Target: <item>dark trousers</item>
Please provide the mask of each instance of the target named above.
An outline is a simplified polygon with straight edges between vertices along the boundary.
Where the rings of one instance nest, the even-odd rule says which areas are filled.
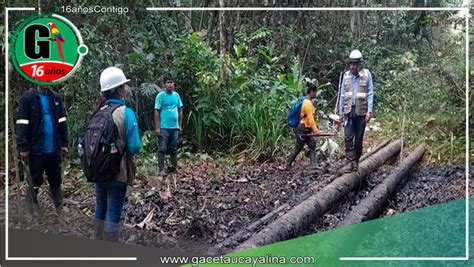
[[[345,116],[345,124],[344,128],[345,134],[345,143],[346,159],[349,161],[358,161],[362,154],[363,140],[366,124],[365,120],[365,116],[357,116],[355,113],[355,107],[352,107],[351,112]]]
[[[316,146],[317,142],[315,137],[310,135],[312,132],[311,128],[307,128],[300,126],[299,126],[294,129],[295,137],[295,145],[293,150],[288,159],[287,164],[290,168],[293,162],[304,147],[305,143],[309,148],[310,152],[309,150],[310,160],[311,164],[314,164],[316,160]]]
[[[164,157],[165,153],[170,153],[171,163],[172,167],[176,169],[177,167],[177,152],[179,133],[179,129],[165,129],[161,128],[161,136],[159,137],[158,154],[158,163],[160,171],[164,170]]]
[[[62,181],[61,174],[61,158],[59,153],[54,152],[48,154],[36,155],[30,154],[29,159],[29,168],[31,175],[31,183],[34,188],[39,188],[43,183],[43,176],[46,172],[48,182],[52,190],[59,187]]]
[[[127,184],[120,185],[103,183],[95,183],[96,203],[95,220],[105,221],[105,232],[117,232],[124,204],[125,197],[127,190]]]

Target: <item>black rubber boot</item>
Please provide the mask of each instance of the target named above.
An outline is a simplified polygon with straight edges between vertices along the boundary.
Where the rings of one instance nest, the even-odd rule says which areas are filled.
[[[119,238],[118,231],[114,231],[116,232],[104,232],[103,237],[104,239],[102,240],[113,242],[118,242],[119,240]]]
[[[62,207],[63,203],[63,194],[62,189],[60,184],[59,186],[51,187],[50,187],[52,199],[54,205],[56,209],[60,209]]]
[[[356,161],[351,162],[351,168],[352,172],[357,172],[359,169],[359,164],[358,160],[354,160]]]
[[[160,152],[158,152],[158,173],[160,174],[164,174],[165,170],[164,169],[164,162],[165,160],[164,153]]]
[[[300,150],[298,150],[294,149],[290,155],[287,161],[287,165],[286,166],[287,170],[290,170],[292,167],[292,165],[294,161],[300,152]]]
[[[170,155],[171,165],[173,168],[177,170],[178,165],[177,154],[178,153],[174,153]]]
[[[345,160],[341,169],[340,170],[340,174],[343,174],[352,172],[353,161]]]
[[[103,220],[94,219],[94,238],[97,240],[103,240],[104,238],[105,221]]]
[[[29,213],[32,214],[38,214],[40,211],[38,196],[39,188],[37,187],[28,186],[26,197],[27,207]]]
[[[315,167],[317,160],[316,161],[317,156],[316,151],[312,150],[314,151],[311,151],[309,152],[310,162],[311,167]]]

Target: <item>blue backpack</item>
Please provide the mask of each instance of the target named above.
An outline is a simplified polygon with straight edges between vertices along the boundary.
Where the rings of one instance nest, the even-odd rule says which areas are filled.
[[[301,119],[300,114],[302,105],[306,97],[302,96],[304,97],[300,97],[296,103],[289,109],[288,122],[288,126],[291,128],[297,127],[299,124]]]

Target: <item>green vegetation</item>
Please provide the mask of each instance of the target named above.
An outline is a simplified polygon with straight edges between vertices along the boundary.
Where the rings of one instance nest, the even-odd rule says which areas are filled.
[[[155,95],[162,90],[161,76],[170,72],[178,81],[177,91],[182,95],[185,106],[185,124],[180,153],[181,158],[200,157],[204,155],[231,157],[239,161],[264,161],[286,156],[293,140],[286,124],[287,109],[303,92],[306,78],[319,80],[320,90],[315,101],[319,125],[325,130],[327,114],[332,113],[336,102],[337,86],[340,72],[344,70],[344,60],[352,49],[359,48],[363,53],[366,67],[370,69],[375,78],[375,122],[383,129],[374,138],[401,137],[403,119],[405,115],[404,135],[410,148],[424,141],[429,145],[430,162],[462,163],[464,159],[465,131],[465,38],[464,19],[451,12],[398,11],[394,12],[302,11],[274,12],[224,12],[224,21],[219,20],[219,12],[208,11],[180,12],[147,12],[144,7],[167,5],[191,5],[190,1],[150,1],[129,6],[129,14],[63,14],[78,26],[90,51],[81,68],[75,76],[55,89],[61,92],[67,107],[72,147],[83,132],[92,110],[99,97],[99,74],[102,69],[114,65],[122,68],[132,80],[131,85],[134,90],[129,103],[137,113],[143,134],[144,150],[137,160],[143,173],[152,173],[155,162],[156,139],[150,132],[153,128],[152,114]],[[30,85],[13,71],[10,83],[10,113],[16,106],[21,92]],[[428,1],[429,6],[447,6],[460,5],[462,1]],[[398,6],[423,6],[427,1],[397,1]],[[319,1],[294,1],[293,6],[317,6]],[[24,15],[17,13],[11,15],[10,30]],[[43,12],[54,10],[54,4],[41,1]],[[240,6],[251,6],[254,1],[239,1]],[[388,6],[389,1],[375,1],[374,5]],[[84,5],[94,5],[95,1],[75,1]],[[192,6],[202,6],[204,1],[192,1]],[[73,163],[77,156],[73,153],[69,156]],[[349,1],[338,1],[342,5],[350,5]]]

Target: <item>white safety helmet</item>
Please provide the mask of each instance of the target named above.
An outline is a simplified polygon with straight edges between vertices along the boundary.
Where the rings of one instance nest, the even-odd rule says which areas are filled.
[[[362,55],[360,51],[356,49],[357,50],[354,50],[350,53],[349,58],[349,62],[361,62],[362,60]]]
[[[130,80],[126,78],[122,70],[118,68],[114,67],[109,67],[102,71],[102,72],[100,76],[100,80],[101,92],[104,92],[113,89],[130,81]]]

